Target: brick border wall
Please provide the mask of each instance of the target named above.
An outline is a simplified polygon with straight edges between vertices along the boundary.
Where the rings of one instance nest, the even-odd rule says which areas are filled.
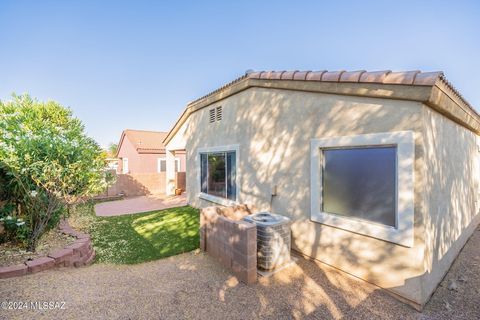
[[[79,267],[89,265],[92,263],[95,257],[95,252],[92,246],[90,237],[89,235],[75,230],[63,219],[60,223],[59,228],[62,233],[75,237],[76,239],[73,243],[61,249],[59,249],[50,253],[45,257],[41,257],[30,261],[26,261],[24,264],[4,267],[0,267],[0,279],[22,276],[60,267]]]
[[[208,207],[201,210],[200,219],[200,249],[204,251],[217,260],[225,267],[232,271],[235,276],[241,281],[247,284],[255,283],[257,279],[257,232],[256,225],[244,221],[232,220],[222,215],[222,210],[228,210],[227,208],[213,207]]]

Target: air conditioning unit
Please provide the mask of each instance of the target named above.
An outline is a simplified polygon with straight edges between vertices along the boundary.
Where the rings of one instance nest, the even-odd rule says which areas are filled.
[[[290,230],[291,220],[284,216],[267,212],[262,212],[250,215],[249,215],[244,218],[245,221],[255,224],[257,228],[257,267],[264,270],[272,270],[290,262],[291,238],[291,232]]]

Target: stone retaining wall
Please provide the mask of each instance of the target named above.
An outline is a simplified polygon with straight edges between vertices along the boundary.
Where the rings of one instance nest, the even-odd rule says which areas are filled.
[[[4,267],[0,267],[0,279],[26,275],[35,273],[50,269],[62,267],[79,267],[88,265],[92,263],[95,257],[95,252],[92,246],[90,236],[75,230],[65,221],[62,221],[59,226],[62,233],[75,237],[76,239],[73,243],[63,248],[50,253],[45,257],[41,257],[30,261],[26,261],[24,264]]]
[[[257,230],[255,225],[241,220],[242,217],[250,213],[246,206],[239,206],[226,208],[214,207],[208,207],[201,210],[200,221],[200,249],[216,259],[224,266],[233,272],[234,275],[241,281],[248,284],[255,283],[257,279]]]

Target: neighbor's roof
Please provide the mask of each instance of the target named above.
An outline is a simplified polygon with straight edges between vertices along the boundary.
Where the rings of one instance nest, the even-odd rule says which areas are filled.
[[[434,72],[409,71],[393,72],[389,70],[379,71],[328,71],[252,71],[217,89],[189,103],[181,116],[167,135],[164,141],[166,145],[172,138],[191,113],[234,94],[252,87],[259,87],[277,89],[359,96],[416,101],[422,102],[475,132],[480,134],[480,116],[476,111],[446,79],[442,71]],[[397,90],[400,86],[404,88],[418,90],[404,90],[403,93]],[[383,90],[378,90],[381,85]]]
[[[166,132],[147,131],[143,130],[139,130],[125,129],[122,133],[118,147],[119,151],[125,137],[133,144],[138,153],[157,153],[164,152],[165,148],[163,141],[166,137],[168,133]]]

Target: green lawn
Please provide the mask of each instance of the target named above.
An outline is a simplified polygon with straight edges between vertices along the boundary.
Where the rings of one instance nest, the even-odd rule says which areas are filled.
[[[112,217],[98,217],[93,214],[93,204],[87,204],[82,206],[73,219],[72,227],[80,221],[82,222],[80,227],[91,235],[96,254],[96,262],[123,264],[133,264],[167,257],[194,250],[199,247],[199,211],[188,206],[157,211]]]

